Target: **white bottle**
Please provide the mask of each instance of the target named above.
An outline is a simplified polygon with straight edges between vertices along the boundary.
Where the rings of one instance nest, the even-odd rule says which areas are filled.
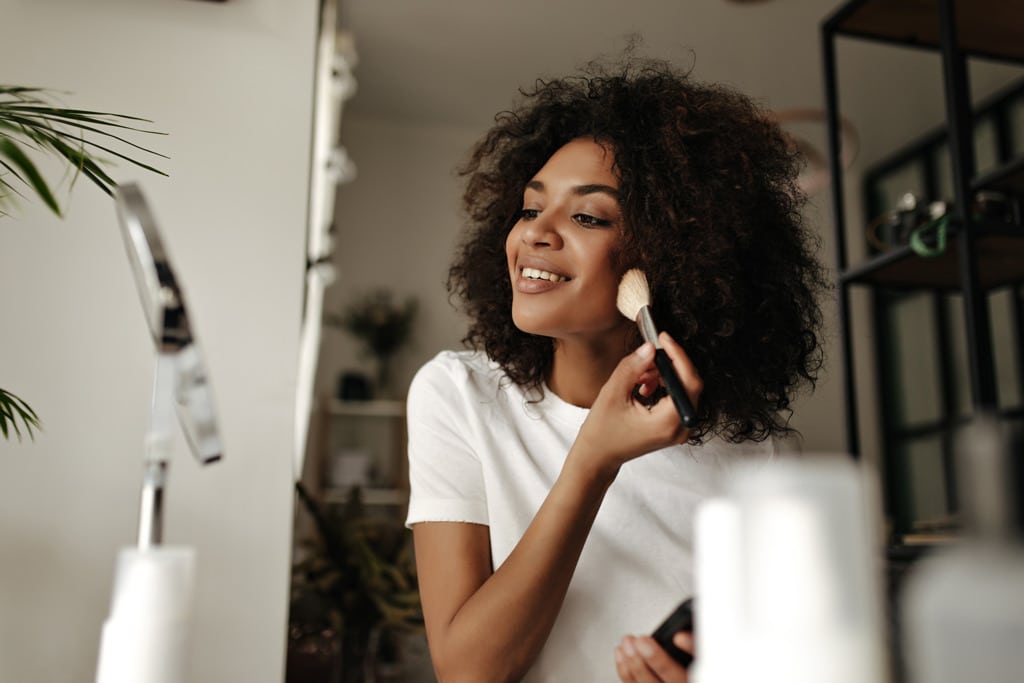
[[[993,417],[977,418],[957,448],[957,467],[965,524],[965,538],[954,546],[922,560],[907,577],[902,600],[904,655],[911,683],[1019,683],[1024,680],[1024,546],[1021,522],[1021,459],[1004,428]]]

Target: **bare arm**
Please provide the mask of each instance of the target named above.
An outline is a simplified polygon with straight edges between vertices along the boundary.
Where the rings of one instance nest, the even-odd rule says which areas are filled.
[[[438,679],[446,683],[461,681],[513,681],[522,677],[545,643],[558,614],[584,544],[608,484],[563,472],[519,543],[497,572],[491,573],[488,530],[486,526],[455,523],[423,523],[413,526],[421,594],[431,653]]]
[[[519,680],[532,665],[548,637],[559,612],[580,555],[605,494],[623,462],[686,438],[670,401],[664,400],[649,411],[631,398],[631,389],[641,377],[651,379],[653,348],[648,344],[622,361],[599,395],[565,462],[560,475],[518,544],[498,570],[492,573],[488,529],[476,524],[422,522],[413,526],[421,596],[432,660],[440,682],[447,683]],[[700,384],[692,365],[682,379],[695,395],[700,392]]]

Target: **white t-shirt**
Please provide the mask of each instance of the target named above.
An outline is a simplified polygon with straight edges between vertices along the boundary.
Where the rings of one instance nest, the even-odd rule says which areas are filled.
[[[733,444],[710,438],[700,446],[677,446],[650,453],[623,466],[607,493],[584,548],[559,615],[546,644],[524,681],[569,682],[617,681],[613,650],[624,634],[651,633],[681,600],[693,594],[692,555],[693,516],[699,502],[719,492],[723,475],[738,459],[772,457],[775,442]],[[410,387],[407,407],[411,495],[407,523],[455,521],[488,525],[493,566],[498,568],[516,546],[553,484],[589,410],[570,405],[548,390],[540,401],[510,381],[500,368],[481,353],[443,351],[419,370]]]

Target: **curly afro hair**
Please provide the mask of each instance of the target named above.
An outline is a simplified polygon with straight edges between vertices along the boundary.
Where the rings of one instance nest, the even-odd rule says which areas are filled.
[[[699,407],[702,427],[692,433],[692,441],[713,433],[731,441],[762,440],[773,434],[789,432],[790,400],[806,384],[812,388],[823,361],[819,296],[829,285],[825,272],[816,258],[817,240],[805,226],[800,211],[804,198],[795,181],[803,163],[776,124],[748,97],[722,86],[696,82],[664,61],[632,58],[611,67],[592,62],[576,76],[537,82],[514,110],[499,113],[491,130],[478,142],[460,173],[466,180],[463,202],[467,217],[466,232],[448,276],[448,294],[460,301],[471,322],[463,343],[490,355],[516,384],[542,391],[553,362],[553,339],[521,332],[514,324],[504,242],[520,211],[524,187],[556,150],[576,138],[590,138],[612,149],[624,221],[621,258],[626,268],[638,267],[648,275],[657,324],[683,345],[705,381]]]

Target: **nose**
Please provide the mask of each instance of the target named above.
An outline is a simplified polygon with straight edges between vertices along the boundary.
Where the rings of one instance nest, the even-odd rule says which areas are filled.
[[[549,210],[540,212],[533,220],[521,220],[519,224],[521,231],[520,237],[523,243],[535,247],[547,247],[555,249],[559,249],[564,245],[553,213]]]

